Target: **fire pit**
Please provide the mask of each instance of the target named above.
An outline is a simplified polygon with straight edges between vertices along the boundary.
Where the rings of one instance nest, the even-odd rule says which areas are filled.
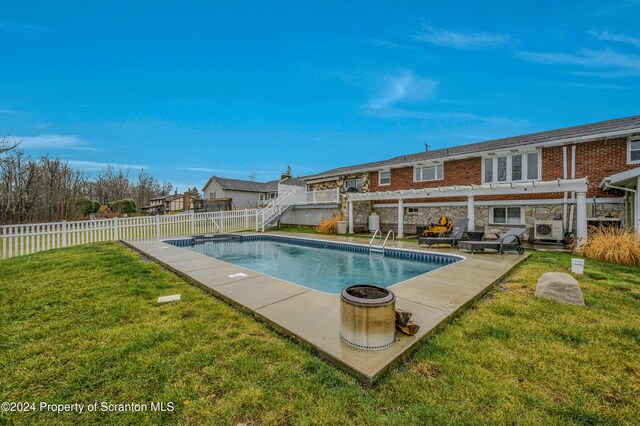
[[[341,328],[340,333],[342,340],[348,344],[361,349],[374,350],[384,349],[392,345],[395,340],[395,295],[389,290],[380,286],[362,284],[348,287],[341,292]]]

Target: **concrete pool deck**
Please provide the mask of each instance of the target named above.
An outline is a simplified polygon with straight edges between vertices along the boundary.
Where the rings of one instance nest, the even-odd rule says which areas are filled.
[[[415,336],[408,336],[396,331],[396,342],[389,348],[377,351],[360,350],[346,344],[340,339],[340,295],[321,292],[275,278],[157,240],[126,240],[125,244],[150,257],[165,267],[239,309],[246,310],[278,331],[295,339],[338,367],[356,376],[366,384],[371,384],[393,365],[409,356],[418,345],[455,314],[480,297],[529,255],[484,253],[473,254],[449,249],[430,249],[418,248],[416,243],[398,241],[395,247],[436,253],[462,255],[464,259],[390,287],[396,297],[396,308],[414,313],[412,318],[421,328]],[[271,232],[268,234],[310,239],[367,244],[368,240],[362,238],[324,235]]]

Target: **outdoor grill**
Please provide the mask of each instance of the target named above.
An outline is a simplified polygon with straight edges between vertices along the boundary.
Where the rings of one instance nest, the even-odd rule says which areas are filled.
[[[348,287],[341,292],[341,325],[340,334],[343,341],[357,348],[369,350],[377,350],[384,349],[392,345],[395,340],[395,295],[388,289],[373,285],[362,284]]]

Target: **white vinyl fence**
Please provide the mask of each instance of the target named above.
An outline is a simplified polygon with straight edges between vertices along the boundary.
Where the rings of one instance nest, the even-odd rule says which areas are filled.
[[[287,191],[269,203],[265,208],[201,213],[190,212],[170,215],[88,220],[78,221],[0,226],[1,259],[30,254],[45,250],[79,245],[93,242],[112,241],[123,239],[151,239],[167,237],[236,232],[248,230],[263,231],[271,224],[275,223],[289,207],[296,205],[321,205],[338,204],[340,199],[340,189],[331,189],[305,192]]]
[[[89,243],[125,239],[152,239],[166,237],[235,232],[246,230],[257,230],[261,228],[261,211],[260,209],[199,213],[186,213],[171,215],[120,218],[19,225],[4,225],[0,227],[1,259],[35,253],[40,251]]]

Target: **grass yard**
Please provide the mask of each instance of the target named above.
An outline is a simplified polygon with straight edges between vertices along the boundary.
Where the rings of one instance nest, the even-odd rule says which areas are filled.
[[[640,423],[640,275],[638,269],[587,260],[586,274],[579,278],[588,308],[580,308],[532,298],[536,278],[545,271],[568,271],[570,255],[558,253],[536,253],[504,282],[428,340],[407,363],[394,369],[372,388],[363,388],[354,378],[342,373],[250,317],[235,310],[129,250],[113,243],[100,243],[0,261],[0,401],[25,401],[59,403],[123,403],[174,402],[174,413],[0,413],[0,423],[103,423],[260,424],[486,424],[490,423],[635,424]],[[157,305],[157,296],[182,293],[182,301]]]

